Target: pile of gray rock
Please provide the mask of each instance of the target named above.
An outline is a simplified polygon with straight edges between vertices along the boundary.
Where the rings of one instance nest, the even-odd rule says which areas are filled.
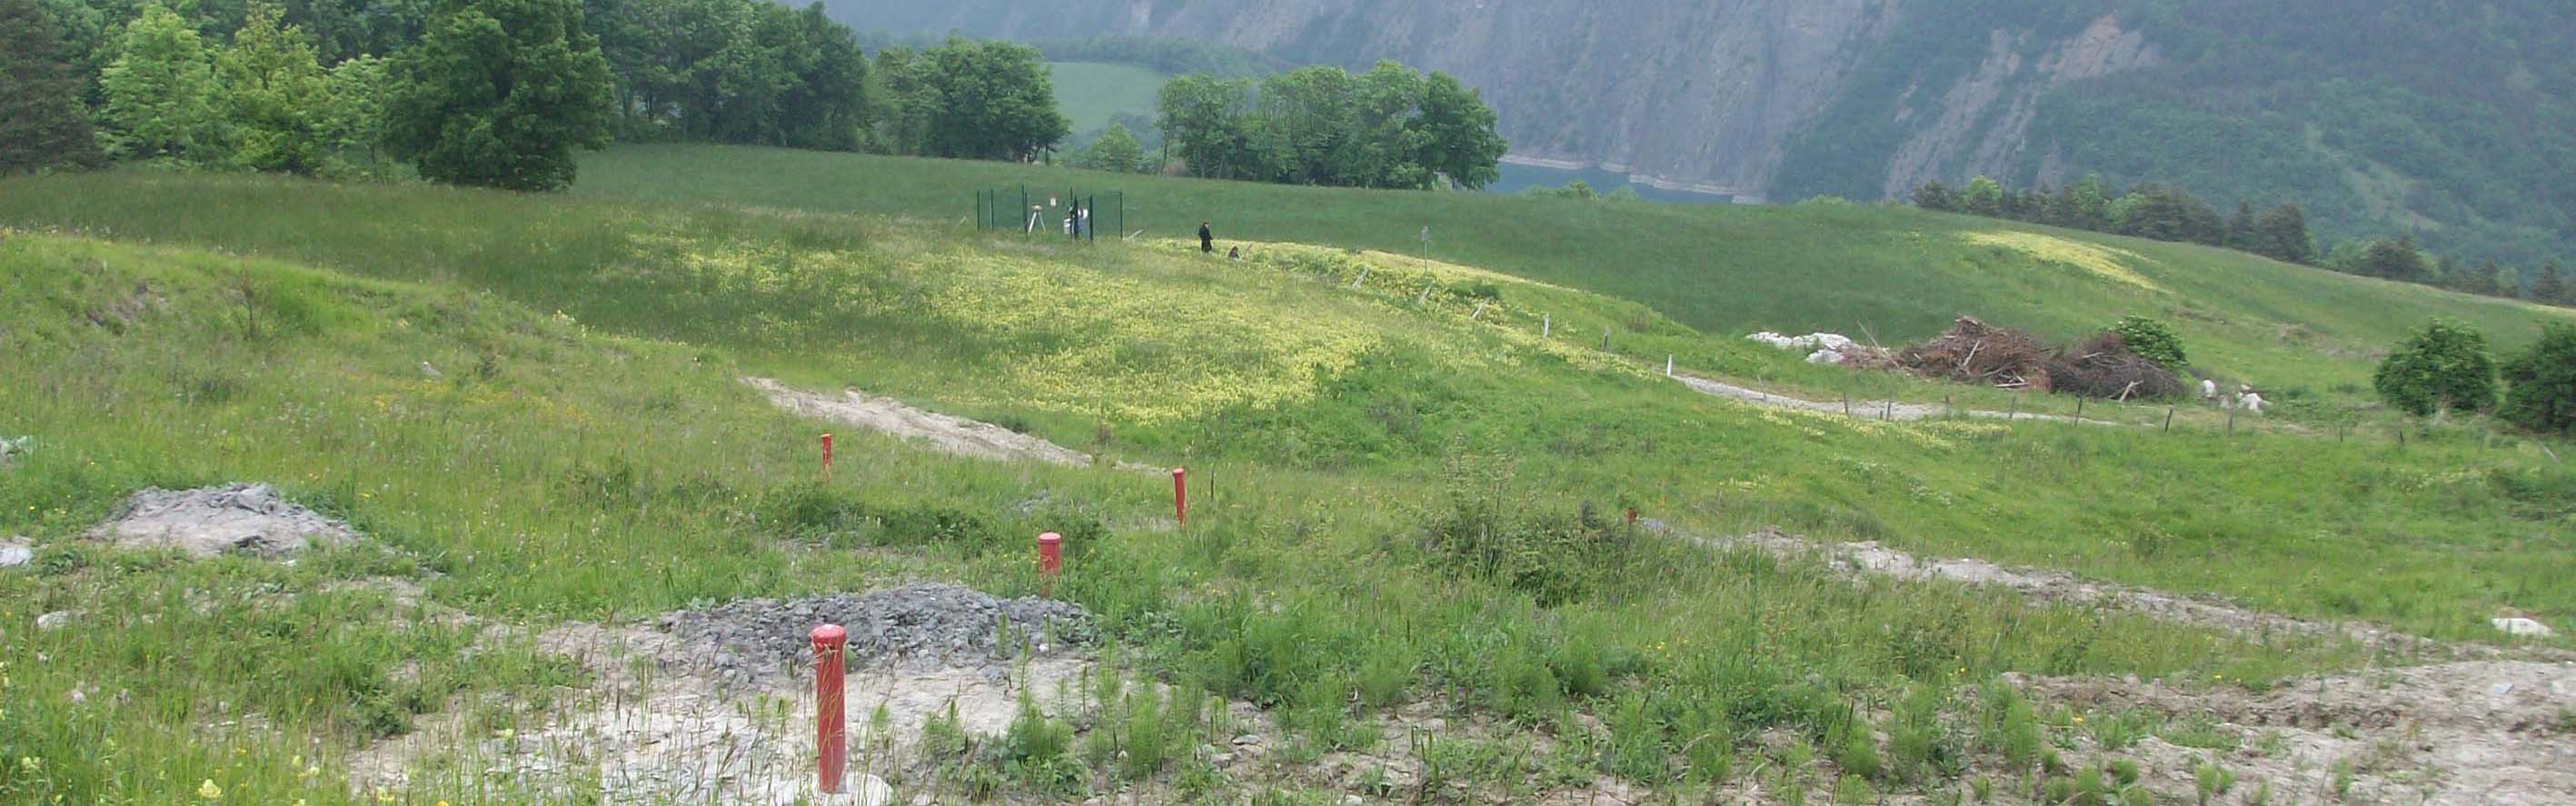
[[[841,625],[848,632],[848,651],[854,664],[922,664],[958,667],[977,667],[1005,663],[1023,654],[1042,655],[1090,643],[1097,636],[1092,615],[1076,604],[1040,598],[1004,599],[953,585],[917,584],[856,595],[847,594],[787,600],[755,599],[664,615],[661,626],[691,646],[712,647],[712,654],[700,660],[727,679],[745,682],[803,670],[812,664],[811,630],[824,623]]]
[[[347,524],[288,501],[267,484],[237,484],[175,491],[152,488],[135,493],[114,517],[89,531],[89,537],[136,549],[174,548],[200,558],[225,554],[246,554],[269,559],[281,559],[316,545],[345,543],[356,539],[356,532]]]

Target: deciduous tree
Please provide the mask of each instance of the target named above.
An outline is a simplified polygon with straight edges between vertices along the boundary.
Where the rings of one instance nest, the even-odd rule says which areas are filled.
[[[443,182],[521,190],[553,190],[572,182],[576,171],[571,149],[606,145],[612,92],[608,70],[592,35],[581,28],[581,8],[571,0],[452,0],[418,45],[399,56],[392,67],[396,87],[389,104],[388,144],[397,156],[412,161],[422,176]]]
[[[125,27],[118,57],[103,69],[100,79],[111,148],[119,156],[138,159],[201,159],[221,153],[220,131],[214,105],[216,86],[201,35],[176,13],[155,2]]]

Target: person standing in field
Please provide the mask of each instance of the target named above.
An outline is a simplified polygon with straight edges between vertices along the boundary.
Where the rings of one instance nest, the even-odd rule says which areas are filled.
[[[1213,254],[1213,245],[1212,232],[1209,222],[1203,221],[1198,230],[1198,234],[1203,254]]]

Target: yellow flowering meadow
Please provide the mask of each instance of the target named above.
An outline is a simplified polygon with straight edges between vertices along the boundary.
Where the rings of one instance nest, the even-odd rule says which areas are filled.
[[[2033,233],[1989,231],[1964,233],[1961,237],[1972,244],[2002,248],[2021,252],[2039,260],[2075,267],[2098,277],[2160,293],[2167,290],[2131,268],[2129,264],[2149,262],[2145,256],[2127,250]]]

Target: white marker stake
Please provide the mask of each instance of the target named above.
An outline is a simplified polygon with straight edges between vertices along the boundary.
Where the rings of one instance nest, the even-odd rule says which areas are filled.
[[[1674,359],[1672,355],[1668,353],[1667,364],[1665,373],[1668,378],[1674,377]]]
[[[1364,282],[1369,272],[1369,267],[1363,267],[1363,269],[1351,285],[1350,288],[1354,290],[1359,289]]]
[[[1471,321],[1475,321],[1481,316],[1481,312],[1485,309],[1488,303],[1481,300],[1476,308],[1471,314]]]
[[[1427,298],[1432,289],[1431,285],[1426,285],[1417,296],[1416,304],[1419,306],[1427,303]]]
[[[1552,315],[1547,314],[1543,314],[1543,325],[1542,338],[1548,338],[1552,333]]]

